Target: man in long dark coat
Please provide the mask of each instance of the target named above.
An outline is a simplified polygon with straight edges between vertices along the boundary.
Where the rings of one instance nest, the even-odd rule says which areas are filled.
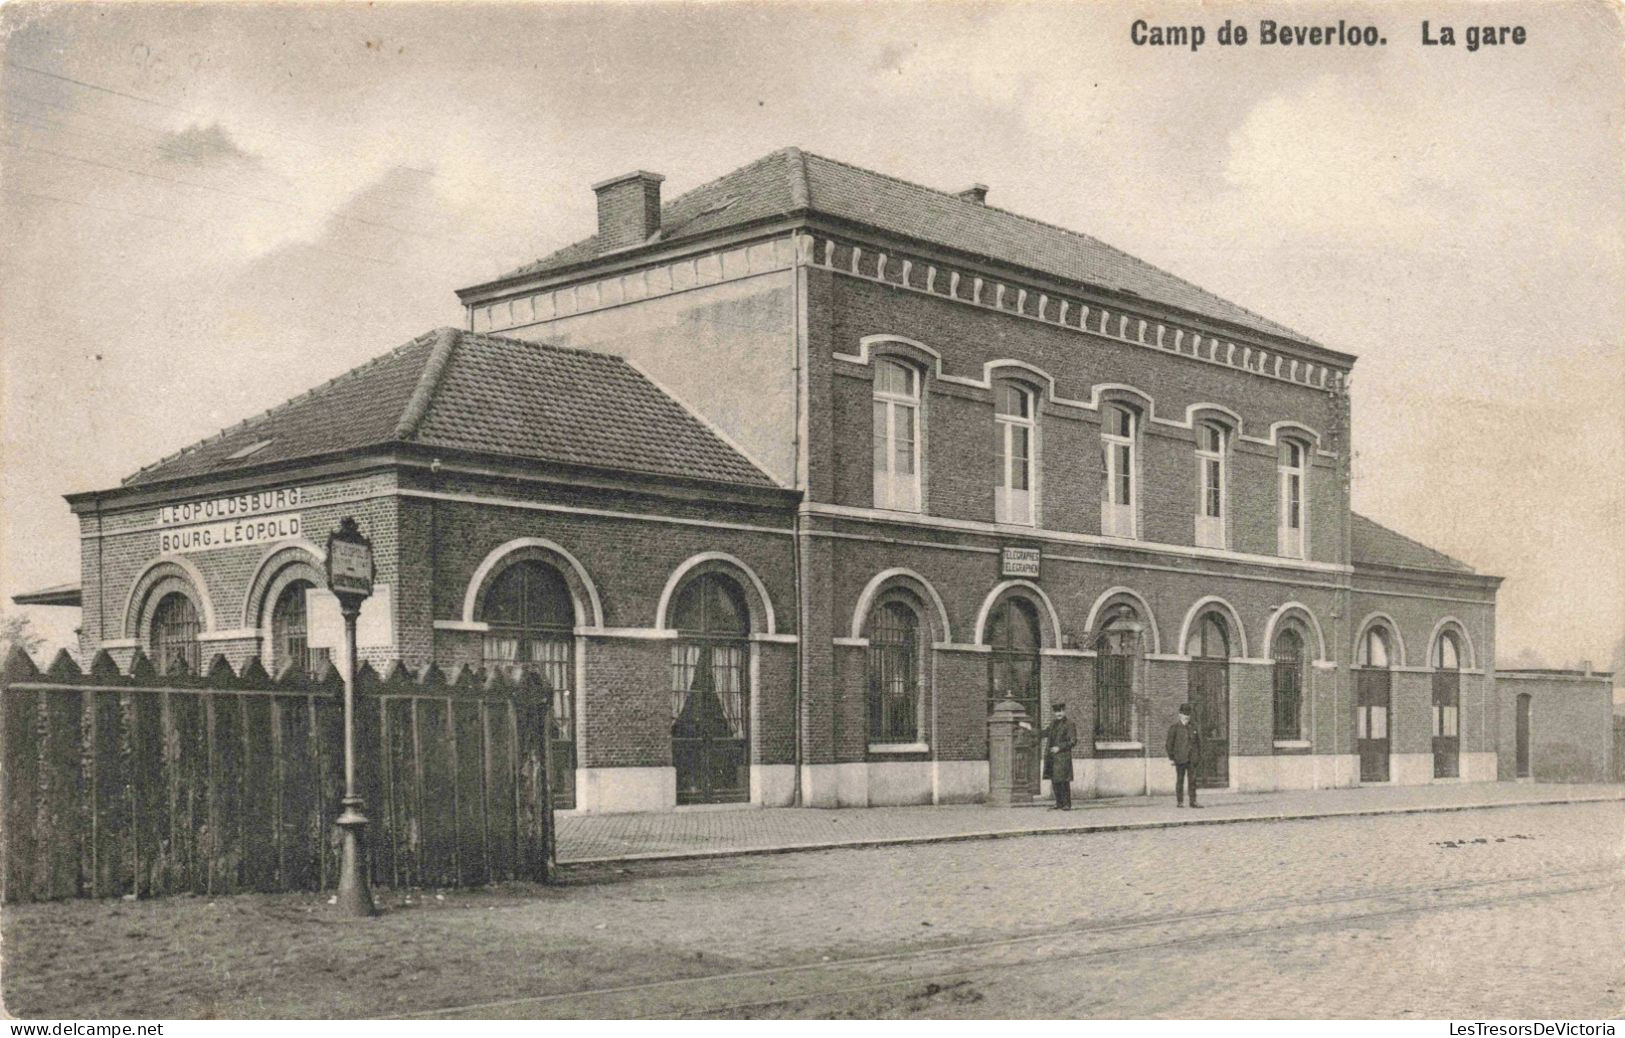
[[[1178,720],[1169,727],[1166,743],[1167,756],[1174,765],[1176,773],[1176,796],[1177,806],[1183,806],[1187,789],[1191,808],[1198,808],[1194,773],[1201,749],[1201,740],[1199,732],[1192,720],[1192,707],[1188,704],[1180,706]]]
[[[1066,715],[1064,702],[1052,703],[1052,721],[1045,731],[1047,770],[1051,780],[1054,802],[1052,809],[1071,810],[1070,782],[1073,776],[1072,750],[1077,740],[1076,726]]]

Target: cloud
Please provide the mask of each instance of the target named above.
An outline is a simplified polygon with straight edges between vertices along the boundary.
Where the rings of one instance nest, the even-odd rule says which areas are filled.
[[[207,166],[223,164],[257,165],[258,157],[240,147],[226,129],[217,122],[205,126],[192,124],[181,130],[164,133],[157,146],[163,152],[166,161]]]

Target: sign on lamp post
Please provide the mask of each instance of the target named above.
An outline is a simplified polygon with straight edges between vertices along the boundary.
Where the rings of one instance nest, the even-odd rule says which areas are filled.
[[[326,564],[328,589],[338,598],[345,628],[347,666],[344,675],[344,766],[345,788],[343,810],[335,823],[344,831],[337,903],[342,913],[353,916],[371,916],[374,910],[368,881],[362,866],[364,831],[368,821],[362,810],[364,803],[356,792],[354,730],[355,680],[357,665],[357,620],[363,601],[373,593],[374,563],[371,541],[360,533],[355,519],[346,516],[328,539]]]

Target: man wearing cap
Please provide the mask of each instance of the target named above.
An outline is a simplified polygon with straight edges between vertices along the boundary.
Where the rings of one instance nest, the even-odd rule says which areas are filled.
[[[1071,810],[1070,783],[1073,776],[1073,763],[1071,754],[1077,739],[1076,726],[1066,715],[1064,702],[1054,702],[1052,706],[1052,720],[1043,735],[1047,743],[1046,771],[1050,777],[1054,799],[1053,809]]]
[[[1199,732],[1192,722],[1192,708],[1188,703],[1179,707],[1178,720],[1169,727],[1166,743],[1166,752],[1176,771],[1176,794],[1177,806],[1184,806],[1185,793],[1188,788],[1190,807],[1198,809],[1194,772],[1194,766],[1199,758],[1201,743]]]

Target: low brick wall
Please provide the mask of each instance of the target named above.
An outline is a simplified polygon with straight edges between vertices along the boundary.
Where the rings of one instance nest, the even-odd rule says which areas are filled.
[[[1500,715],[1500,737],[1498,743],[1498,777],[1503,780],[1527,778],[1543,782],[1606,782],[1615,780],[1612,692],[1612,674],[1561,670],[1497,670],[1496,675],[1496,699]],[[1519,754],[1520,731],[1527,742],[1525,767],[1520,769]]]

